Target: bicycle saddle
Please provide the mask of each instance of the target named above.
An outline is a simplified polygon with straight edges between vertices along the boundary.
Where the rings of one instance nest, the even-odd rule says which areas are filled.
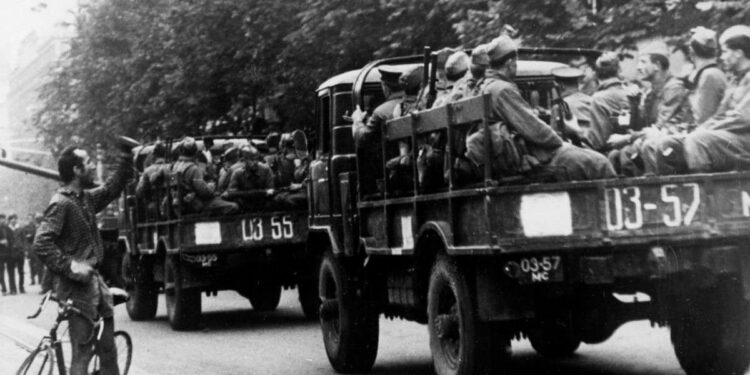
[[[127,302],[130,298],[128,292],[120,288],[112,287],[111,286],[110,291],[113,297],[113,305],[116,306],[123,303]]]

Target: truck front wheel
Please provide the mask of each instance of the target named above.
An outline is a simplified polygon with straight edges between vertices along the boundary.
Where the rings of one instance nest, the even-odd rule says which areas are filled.
[[[350,277],[348,271],[341,262],[329,252],[324,256],[321,264],[318,290],[321,302],[320,313],[321,326],[326,352],[332,366],[337,372],[348,373],[367,372],[372,368],[377,354],[379,329],[378,314],[370,308],[362,297],[357,295],[356,284]]]
[[[507,336],[487,323],[480,322],[474,308],[474,295],[469,283],[469,275],[452,259],[445,255],[439,255],[434,263],[429,281],[427,314],[431,349],[435,371],[439,375],[462,375],[492,373],[497,373],[510,356],[510,341]]]
[[[165,262],[165,296],[167,308],[167,314],[170,325],[174,330],[188,330],[196,327],[200,319],[201,311],[201,298],[200,289],[196,288],[185,288],[184,278],[182,266],[178,255],[167,256]]]
[[[153,265],[151,260],[137,257],[129,254],[125,254],[122,265],[122,271],[125,281],[125,287],[131,298],[126,303],[126,307],[129,317],[135,321],[149,320],[154,318],[156,314],[158,305],[158,289],[153,277]]]
[[[685,296],[672,302],[670,321],[672,341],[676,355],[682,367],[688,375],[723,374],[727,375],[744,374],[750,363],[750,308],[744,298],[741,283],[735,279],[724,278],[719,280],[714,287],[685,292]]]

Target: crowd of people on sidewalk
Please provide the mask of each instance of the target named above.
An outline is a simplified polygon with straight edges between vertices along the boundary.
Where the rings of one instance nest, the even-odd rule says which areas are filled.
[[[51,280],[39,258],[35,255],[31,248],[37,228],[42,218],[41,214],[30,214],[26,223],[19,223],[17,214],[8,215],[0,214],[0,289],[3,296],[25,293],[26,277],[26,265],[28,261],[29,269],[29,285],[40,285],[43,293],[51,288]]]

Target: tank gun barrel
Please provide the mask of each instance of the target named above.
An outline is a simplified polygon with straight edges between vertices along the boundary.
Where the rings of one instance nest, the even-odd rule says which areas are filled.
[[[3,158],[0,158],[0,165],[13,169],[21,171],[52,180],[59,181],[59,174],[57,171],[29,164],[18,162]]]

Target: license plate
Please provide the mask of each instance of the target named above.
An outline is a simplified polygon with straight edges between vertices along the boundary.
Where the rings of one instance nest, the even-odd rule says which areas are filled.
[[[684,183],[680,184],[666,184],[658,186],[634,186],[605,188],[605,209],[607,229],[610,231],[635,230],[647,227],[687,227],[699,222],[699,217],[701,202],[701,186],[696,183]]]
[[[564,278],[562,260],[561,256],[541,256],[539,257],[525,257],[515,260],[507,262],[504,271],[508,276],[517,280],[522,284],[553,282],[561,282]]]
[[[244,242],[254,242],[271,239],[273,240],[292,239],[294,236],[294,228],[293,221],[289,215],[280,216],[248,218],[242,220],[242,233]]]

